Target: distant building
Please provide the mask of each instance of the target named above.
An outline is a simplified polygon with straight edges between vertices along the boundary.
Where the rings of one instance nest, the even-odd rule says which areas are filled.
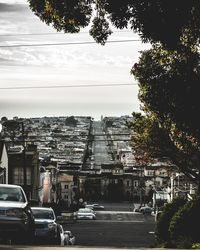
[[[66,206],[66,209],[70,207],[72,204],[75,198],[76,193],[77,189],[77,188],[74,184],[74,180],[73,175],[64,174],[63,172],[63,174],[59,174],[58,179],[59,184],[60,182],[60,201],[61,199]]]
[[[38,157],[37,146],[33,145],[29,145],[26,147],[25,156],[23,151],[19,150],[20,151],[12,150],[8,151],[8,183],[11,184],[22,185],[20,186],[24,187],[24,174],[23,176],[24,166],[26,169],[26,188],[27,196],[30,198],[34,199],[38,199],[39,174],[39,166]]]

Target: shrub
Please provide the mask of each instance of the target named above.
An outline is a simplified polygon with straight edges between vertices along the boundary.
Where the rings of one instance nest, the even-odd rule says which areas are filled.
[[[180,243],[181,239],[187,239],[190,244],[197,242],[200,242],[200,235],[198,230],[199,226],[200,216],[200,197],[197,197],[192,200],[187,202],[184,206],[175,213],[170,223],[169,229],[170,233],[171,240],[177,247],[179,243]]]
[[[190,249],[192,246],[192,239],[189,237],[183,237],[181,236],[177,239],[176,244],[174,244],[175,247],[179,249]]]
[[[168,248],[171,244],[169,228],[170,222],[173,216],[178,210],[178,209],[184,205],[185,205],[186,201],[185,199],[181,198],[177,197],[179,198],[175,198],[172,202],[165,205],[163,211],[158,220],[156,223],[155,230],[155,235],[157,244],[167,247],[168,245]]]
[[[195,243],[193,244],[192,245],[192,249],[200,249],[200,243]]]

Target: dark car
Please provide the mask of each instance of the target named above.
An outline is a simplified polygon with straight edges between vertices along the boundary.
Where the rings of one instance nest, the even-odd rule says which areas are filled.
[[[16,185],[0,184],[0,238],[4,240],[4,239],[19,240],[29,241],[32,237],[34,233],[34,220],[33,215],[31,210],[25,193],[21,186]]]
[[[58,224],[56,222],[56,217],[53,209],[52,208],[44,207],[31,207],[32,213],[33,211],[35,226],[35,234],[36,240],[49,240],[46,242],[56,243],[60,244],[60,233]]]
[[[143,213],[144,214],[146,214],[151,215],[152,211],[153,211],[151,207],[145,206],[143,207],[141,207],[139,211]]]

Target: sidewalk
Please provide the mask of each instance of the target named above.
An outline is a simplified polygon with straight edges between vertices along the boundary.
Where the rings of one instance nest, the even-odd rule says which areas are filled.
[[[16,246],[4,245],[0,245],[0,250],[4,250],[8,249],[13,250],[50,250],[48,249],[55,250],[66,250],[66,247],[56,246]],[[132,249],[139,250],[168,250],[167,248],[123,248],[103,247],[71,247],[70,245],[70,250],[122,250],[120,249],[129,250],[134,250]],[[170,248],[169,250],[177,250],[178,249],[174,249]],[[183,250],[185,249],[180,249]]]

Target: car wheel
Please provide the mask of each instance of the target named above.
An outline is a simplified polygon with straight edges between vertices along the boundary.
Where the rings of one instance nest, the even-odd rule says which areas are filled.
[[[53,244],[57,245],[61,245],[61,237],[60,232],[58,227],[57,226],[57,230],[55,238],[52,239]]]

